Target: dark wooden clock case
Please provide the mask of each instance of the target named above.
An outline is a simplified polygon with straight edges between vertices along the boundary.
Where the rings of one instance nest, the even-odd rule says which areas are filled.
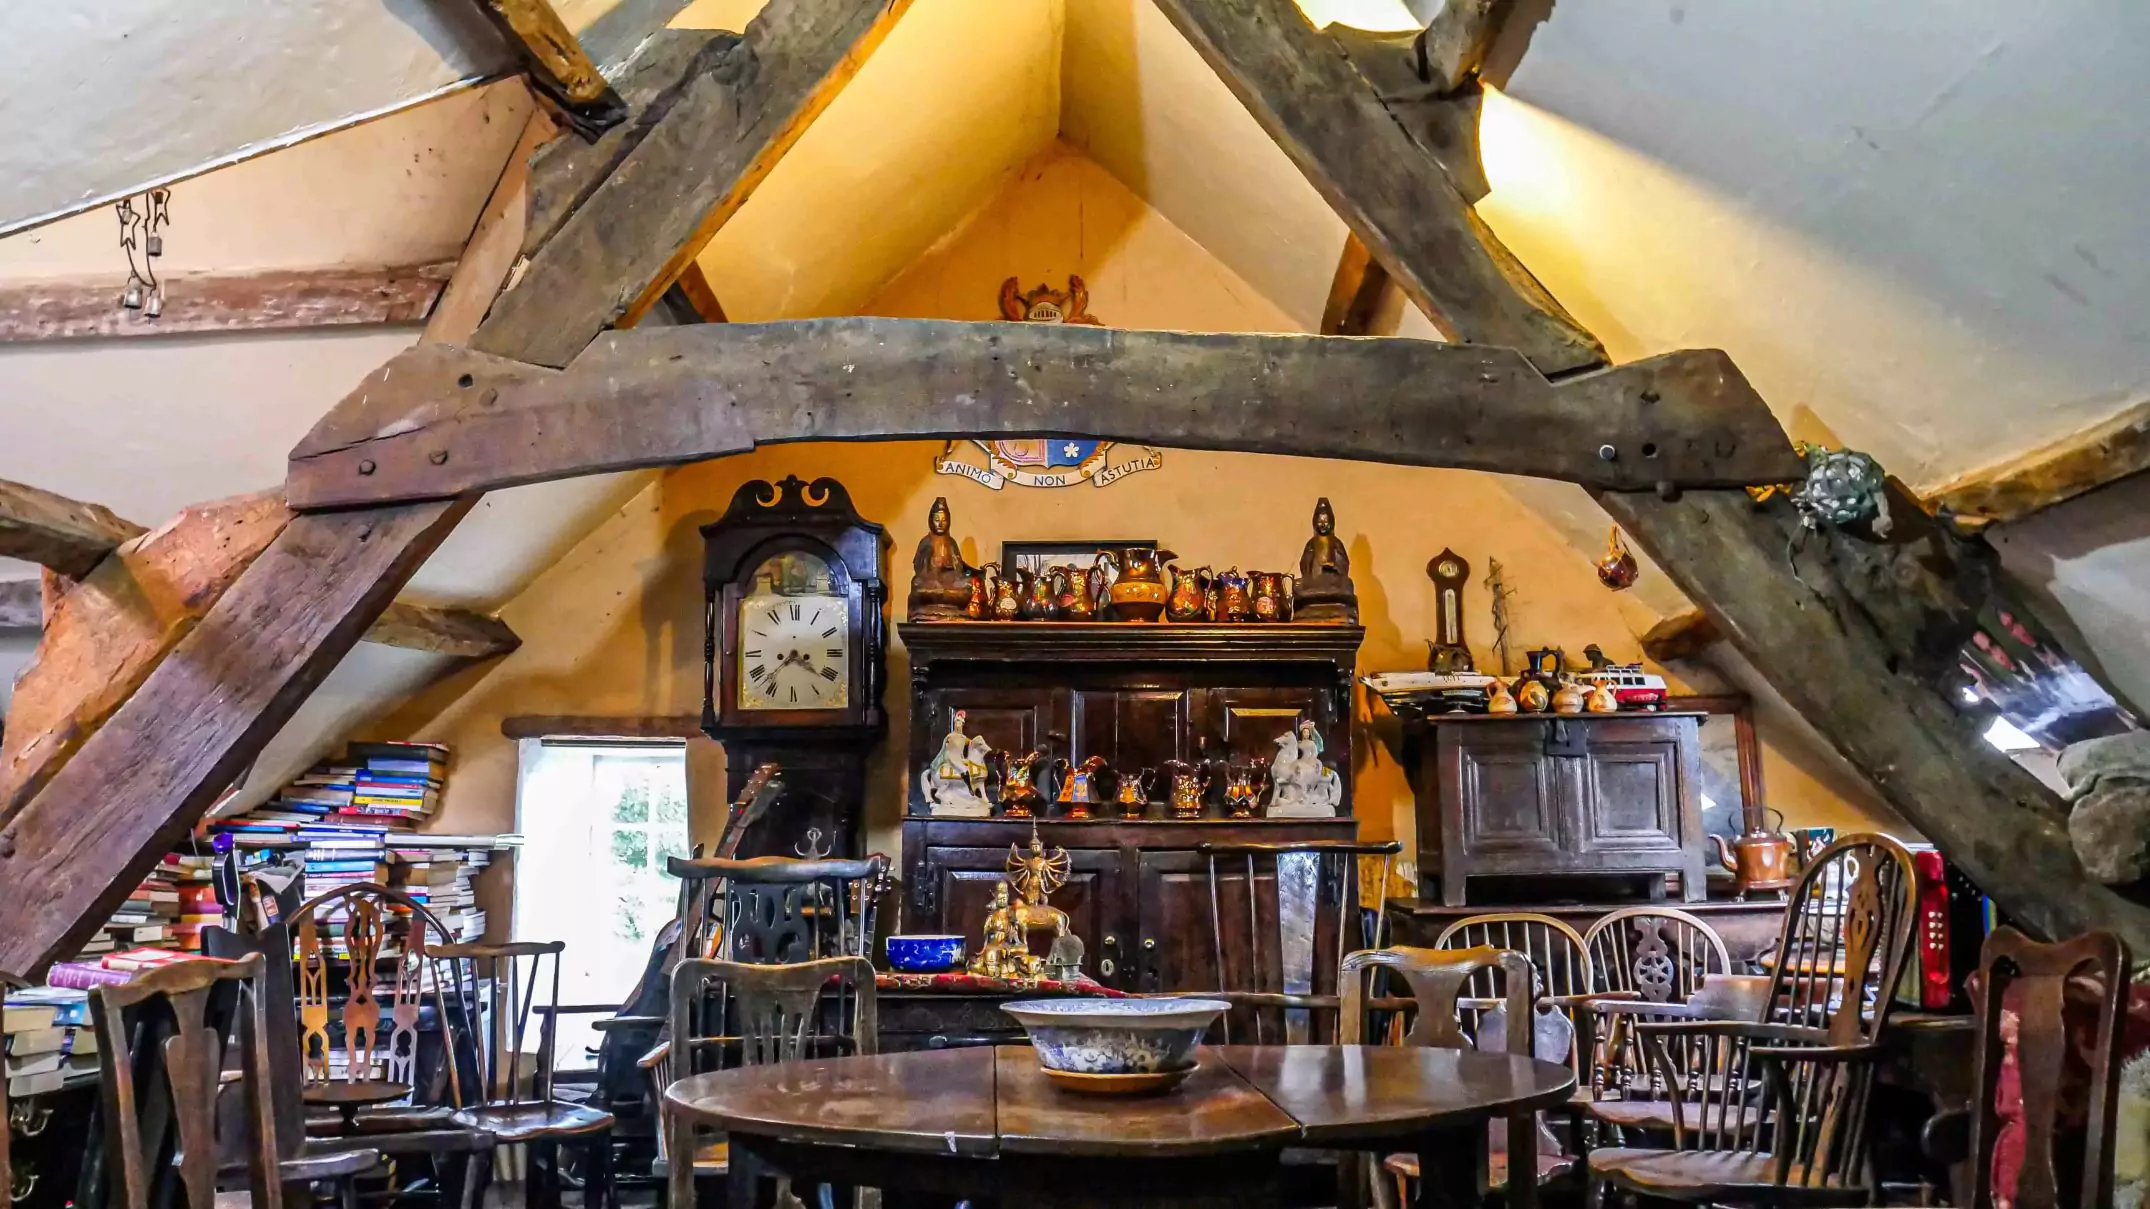
[[[748,837],[738,855],[795,854],[819,831],[819,845],[838,855],[858,855],[862,848],[866,758],[888,729],[883,701],[886,679],[886,589],[882,566],[890,541],[883,527],[859,516],[842,484],[826,476],[809,482],[792,475],[779,482],[751,481],[740,486],[722,518],[700,529],[704,543],[705,639],[704,732],[726,746],[727,797],[736,797],[757,765],[773,761],[782,767],[785,796],[767,816],[761,834]],[[789,551],[807,551],[826,562],[849,597],[850,705],[837,710],[744,710],[737,707],[738,601],[751,586],[746,580],[766,558]]]

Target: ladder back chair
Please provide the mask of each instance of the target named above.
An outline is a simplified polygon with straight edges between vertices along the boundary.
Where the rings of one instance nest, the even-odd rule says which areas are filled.
[[[1593,1151],[1588,1162],[1593,1186],[1688,1202],[1758,1205],[1864,1204],[1873,1191],[1867,1164],[1867,1111],[1883,1027],[1911,940],[1916,880],[1908,850],[1884,835],[1855,835],[1841,838],[1810,861],[1787,903],[1785,928],[1770,965],[1764,1021],[1647,1022],[1635,1024],[1657,1085],[1667,1090],[1665,1102],[1646,1106],[1655,1114],[1647,1128],[1671,1133],[1671,1148],[1624,1146]]]
[[[2115,935],[2097,931],[2055,944],[2041,944],[2004,925],[1986,939],[1973,1001],[1979,1028],[1970,1111],[1942,1114],[1929,1123],[1926,1141],[1930,1156],[1944,1163],[1968,1160],[1968,1189],[1952,1201],[1976,1209],[2095,1209],[2115,1204],[2114,1157],[2124,1015],[2131,984],[2129,950]]]
[[[873,965],[863,956],[842,956],[786,965],[751,964],[705,959],[684,960],[673,971],[669,1035],[645,1060],[659,1101],[662,1125],[660,1158],[666,1170],[668,1203],[676,1209],[692,1209],[695,1178],[721,1176],[728,1181],[755,1179],[753,1171],[734,1163],[722,1139],[701,1139],[691,1121],[662,1109],[664,1092],[679,1079],[713,1070],[767,1065],[823,1057],[877,1053],[877,998]]]
[[[1479,1048],[1465,1026],[1469,993],[1495,983],[1508,1020],[1528,1020],[1534,976],[1529,960],[1520,953],[1487,947],[1438,949],[1402,946],[1349,953],[1340,964],[1341,1002],[1339,1044],[1394,1044],[1452,1049]],[[1504,1143],[1472,1174],[1481,1195],[1490,1188],[1507,1187],[1510,1209],[1533,1209],[1538,1202],[1539,1140],[1535,1114],[1522,1114],[1497,1125]],[[1394,1154],[1381,1161],[1383,1170],[1394,1180],[1398,1204],[1410,1205],[1409,1182],[1421,1177],[1420,1155]],[[1529,1030],[1510,1028],[1504,1038],[1505,1053],[1529,1055],[1531,1044]],[[1399,998],[1381,993],[1387,980],[1400,981],[1408,997]],[[1376,1182],[1375,1203],[1387,1206],[1386,1185]],[[1532,1179],[1513,1181],[1515,1171],[1534,1172]],[[1371,1166],[1370,1157],[1357,1165],[1362,1172]],[[1443,1173],[1444,1183],[1455,1179],[1458,1172]]]
[[[354,1178],[380,1165],[379,1153],[362,1149],[298,1159],[286,1159],[271,1095],[267,1004],[259,992],[264,960],[257,954],[238,961],[190,960],[143,972],[124,985],[98,987],[91,993],[92,1021],[98,1037],[106,1175],[112,1186],[105,1203],[131,1209],[173,1205],[178,1191],[190,1207],[215,1205],[220,1156],[232,1146],[218,1135],[217,1105],[230,1045],[238,1045],[241,1075],[235,1090],[240,1099],[248,1189],[254,1209],[301,1209],[311,1203],[311,1186],[318,1181],[338,1182],[346,1209],[356,1205]]]
[[[459,1127],[487,1132],[501,1145],[525,1144],[530,1158],[525,1191],[530,1209],[558,1206],[561,1180],[559,1153],[564,1146],[583,1150],[584,1209],[618,1209],[617,1191],[612,1175],[611,1112],[555,1098],[553,1085],[557,1014],[536,1010],[539,1003],[558,1004],[562,942],[464,943],[440,946],[434,955],[454,969],[456,984],[470,987],[463,1027],[475,1041],[478,1079],[453,1119]],[[535,1054],[529,1061],[527,1085],[524,1064],[532,1019],[538,1022]]]
[[[1215,997],[1235,1005],[1219,1022],[1223,1041],[1302,1044],[1336,1036],[1338,972],[1346,952],[1380,946],[1385,938],[1386,885],[1400,842],[1307,841],[1294,843],[1198,844],[1196,854],[1203,860],[1210,917]],[[1378,859],[1380,896],[1371,911],[1361,904],[1361,858]]]
[[[455,1021],[461,1014],[461,985],[438,953],[453,937],[425,906],[398,890],[361,882],[315,896],[300,905],[289,923],[296,944],[297,1002],[306,1103],[342,1107],[347,1125],[385,1131],[438,1126],[461,1101],[462,1063],[456,1061]],[[441,1041],[439,1051],[421,1062],[421,1020],[430,1005]],[[406,1095],[414,1101],[414,1109],[377,1108]],[[345,992],[339,1006],[333,993],[340,971]],[[367,1097],[359,1085],[373,1085],[383,1098]],[[405,1088],[405,1095],[387,1095],[395,1087]],[[388,991],[385,1015],[380,991]]]

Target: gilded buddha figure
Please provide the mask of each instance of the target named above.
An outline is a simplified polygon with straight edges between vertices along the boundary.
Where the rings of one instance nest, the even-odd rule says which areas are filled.
[[[945,497],[937,497],[929,511],[929,531],[918,544],[913,561],[913,578],[907,601],[907,618],[912,621],[949,621],[962,619],[972,593],[971,570],[963,559],[959,544],[950,534],[952,517]]]
[[[1314,533],[1304,546],[1294,593],[1294,614],[1300,620],[1357,622],[1357,607],[1355,588],[1350,576],[1350,559],[1343,542],[1335,536],[1335,517],[1328,498],[1318,499],[1312,518]]]

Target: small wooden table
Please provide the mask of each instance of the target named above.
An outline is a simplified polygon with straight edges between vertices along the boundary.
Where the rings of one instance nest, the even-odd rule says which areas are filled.
[[[368,1079],[353,1081],[341,1080],[307,1082],[302,1089],[302,1102],[309,1106],[335,1108],[341,1116],[343,1125],[347,1131],[354,1127],[356,1115],[360,1109],[391,1103],[406,1098],[413,1093],[409,1085],[392,1081]]]
[[[895,1190],[1070,1209],[1109,1205],[1245,1209],[1277,1203],[1280,1152],[1287,1146],[1416,1153],[1429,1177],[1418,1185],[1434,1198],[1471,1184],[1461,1168],[1482,1164],[1488,1118],[1566,1103],[1575,1083],[1568,1068],[1521,1057],[1423,1048],[1307,1046],[1224,1046],[1200,1050],[1201,1069],[1173,1091],[1141,1097],[1101,1097],[1065,1091],[1045,1078],[1027,1045],[818,1060],[692,1076],[675,1083],[665,1095],[674,1153],[684,1153],[693,1124],[727,1131],[732,1145],[734,1205],[752,1193],[740,1156],[810,1178]]]

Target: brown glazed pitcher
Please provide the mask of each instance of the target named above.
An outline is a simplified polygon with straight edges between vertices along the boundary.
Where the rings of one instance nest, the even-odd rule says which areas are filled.
[[[1778,830],[1772,831],[1760,826],[1749,831],[1730,842],[1729,849],[1721,836],[1709,835],[1705,837],[1714,858],[1725,868],[1735,874],[1737,891],[1743,893],[1750,889],[1781,889],[1793,883],[1792,860],[1796,845],[1781,830],[1784,820],[1781,812],[1765,807],[1765,814],[1775,814]]]
[[[1119,573],[1109,590],[1109,599],[1118,620],[1154,622],[1161,618],[1165,610],[1168,596],[1162,569],[1165,562],[1177,557],[1172,551],[1129,546],[1115,556],[1110,552],[1100,553],[1100,560],[1113,563]]]
[[[1254,572],[1251,577],[1253,582],[1252,612],[1255,620],[1267,622],[1291,620],[1294,600],[1294,578],[1290,573],[1267,572]]]

